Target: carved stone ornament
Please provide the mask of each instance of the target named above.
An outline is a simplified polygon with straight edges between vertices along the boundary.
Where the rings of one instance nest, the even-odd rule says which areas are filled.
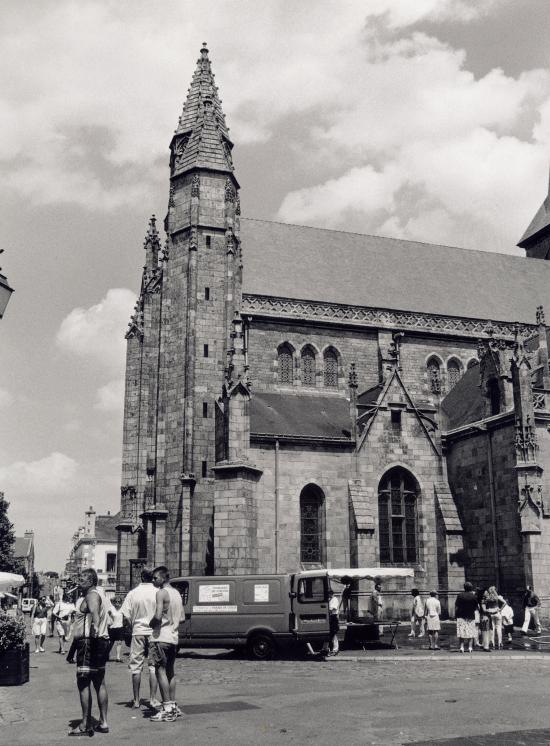
[[[174,207],[175,205],[174,197],[175,193],[175,188],[174,184],[170,184],[169,194],[168,207],[169,209]]]
[[[515,448],[518,460],[524,462],[535,461],[537,448],[536,434],[535,429],[531,423],[529,415],[527,416],[526,421],[523,425],[520,420],[516,420]]]
[[[225,203],[231,203],[235,201],[235,191],[232,183],[230,179],[228,178],[225,183]]]
[[[200,193],[200,179],[198,174],[194,174],[192,179],[191,188],[191,197],[199,197]]]
[[[520,491],[520,497],[518,503],[518,512],[520,516],[521,528],[522,533],[540,533],[541,529],[541,520],[543,513],[542,484],[531,484],[526,480]]]
[[[243,294],[243,310],[251,315],[260,314],[265,317],[271,316],[275,318],[286,317],[294,319],[340,323],[344,322],[351,325],[393,329],[397,328],[420,330],[433,333],[448,332],[472,338],[478,338],[485,333],[487,322],[483,320],[458,317],[440,316],[426,313],[381,309],[373,307],[367,307],[280,298],[271,296]],[[514,338],[515,324],[497,323],[493,328],[502,337]],[[535,329],[534,325],[522,325],[522,333],[533,333]],[[477,350],[481,358],[486,352],[485,341]]]
[[[179,140],[175,145],[174,150],[174,166],[177,167],[181,164],[187,144],[189,140],[189,135],[186,135]]]
[[[540,325],[544,325],[545,323],[545,318],[544,309],[542,305],[537,307],[536,312],[536,323]]]
[[[240,216],[241,214],[241,207],[240,198],[241,197],[237,196],[235,206],[235,215]]]

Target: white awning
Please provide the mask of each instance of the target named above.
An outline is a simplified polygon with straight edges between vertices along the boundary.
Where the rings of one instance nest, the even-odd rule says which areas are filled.
[[[300,576],[319,576],[325,574],[330,578],[338,581],[345,577],[354,580],[366,579],[368,580],[398,578],[414,577],[414,570],[407,568],[398,568],[376,567],[366,568],[335,568],[319,570],[310,570],[301,572]]]
[[[21,575],[12,573],[4,572],[0,572],[0,590],[7,590],[14,587],[19,587],[25,584],[25,578]]]

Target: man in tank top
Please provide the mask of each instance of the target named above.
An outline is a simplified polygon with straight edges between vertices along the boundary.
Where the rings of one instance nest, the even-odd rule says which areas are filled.
[[[152,633],[149,652],[150,658],[154,665],[162,698],[162,706],[158,713],[150,719],[154,722],[173,721],[182,714],[176,703],[176,682],[174,670],[175,659],[178,647],[178,636],[179,624],[183,614],[183,606],[180,593],[170,585],[168,569],[164,566],[155,568],[153,575],[153,584],[157,588],[155,613],[151,621]]]
[[[76,603],[75,621],[73,634],[76,642],[77,674],[77,682],[82,710],[82,721],[68,735],[94,734],[91,724],[92,684],[96,693],[100,716],[100,722],[96,725],[95,730],[102,733],[109,733],[107,721],[108,697],[105,681],[105,666],[109,656],[110,643],[109,636],[109,605],[105,596],[97,587],[98,578],[94,569],[87,568],[81,571],[79,583],[82,595]]]

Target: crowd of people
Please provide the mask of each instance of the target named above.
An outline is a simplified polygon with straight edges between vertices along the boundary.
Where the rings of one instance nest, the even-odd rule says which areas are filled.
[[[456,631],[460,652],[464,653],[467,645],[468,652],[472,653],[475,646],[487,652],[503,649],[504,635],[506,642],[511,643],[514,626],[514,612],[510,604],[497,590],[495,586],[483,589],[479,588],[475,589],[471,583],[465,582],[463,591],[457,595],[455,605]],[[439,650],[438,641],[441,624],[441,605],[436,591],[431,591],[428,599],[424,603],[418,589],[414,588],[410,591],[413,598],[411,613],[411,629],[408,637],[422,637],[428,632],[430,649]],[[527,635],[531,624],[535,625],[535,633],[540,635],[541,627],[538,610],[540,602],[531,587],[527,586],[523,599],[522,635]]]
[[[153,570],[144,568],[141,573],[141,583],[129,592],[122,602],[110,600],[99,585],[96,571],[88,567],[80,572],[78,589],[79,595],[73,603],[67,593],[61,592],[57,600],[44,596],[38,599],[31,612],[31,632],[35,641],[34,654],[45,653],[45,638],[57,634],[59,653],[67,653],[66,662],[76,665],[76,681],[82,713],[80,721],[67,735],[74,737],[92,735],[96,732],[108,734],[108,692],[105,677],[106,665],[110,658],[111,650],[115,650],[115,661],[122,662],[122,646],[125,641],[130,646],[129,663],[132,685],[132,699],[128,706],[137,709],[141,708],[140,691],[142,670],[147,666],[149,687],[148,705],[154,713],[149,719],[153,722],[175,721],[182,713],[176,702],[176,682],[174,668],[178,644],[179,625],[183,615],[183,606],[180,593],[170,585],[168,570],[164,565]],[[99,710],[99,720],[94,726],[91,714],[94,693]]]

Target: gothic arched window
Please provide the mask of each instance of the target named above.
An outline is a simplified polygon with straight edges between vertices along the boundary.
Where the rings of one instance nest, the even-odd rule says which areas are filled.
[[[448,385],[447,387],[449,391],[454,387],[462,375],[462,370],[461,366],[458,361],[453,359],[448,362],[447,367],[447,381]]]
[[[285,344],[279,347],[278,352],[278,381],[281,383],[293,383],[293,356],[292,351],[289,345]]]
[[[415,479],[410,473],[400,467],[396,467],[387,472],[380,482],[378,496],[380,563],[417,563],[417,505],[418,487]]]
[[[309,485],[305,486],[300,495],[300,562],[305,563],[323,563],[325,554],[325,541],[324,496],[322,490],[315,485]]]
[[[316,365],[315,354],[311,347],[307,347],[302,351],[301,360],[301,371],[302,375],[301,377],[303,385],[314,386],[315,384]]]
[[[435,358],[430,358],[427,364],[428,381],[429,389],[433,394],[441,394],[441,373],[439,361]]]
[[[327,387],[338,387],[338,357],[336,351],[329,347],[324,354],[324,385]]]

